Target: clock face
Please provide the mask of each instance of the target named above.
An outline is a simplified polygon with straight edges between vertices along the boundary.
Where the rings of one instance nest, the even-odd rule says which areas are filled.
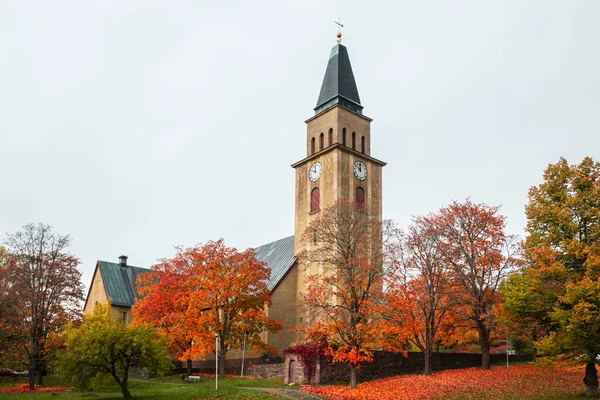
[[[362,181],[366,179],[367,177],[367,168],[364,163],[360,161],[356,161],[354,164],[354,174],[356,178]]]
[[[314,182],[318,180],[320,178],[323,168],[321,164],[322,163],[316,162],[310,168],[309,173],[309,177],[310,181]]]

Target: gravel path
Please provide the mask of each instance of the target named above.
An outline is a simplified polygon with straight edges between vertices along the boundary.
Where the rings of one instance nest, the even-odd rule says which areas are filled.
[[[273,388],[246,387],[244,387],[239,389],[256,390],[261,391],[277,395],[278,396],[294,400],[305,400],[324,399],[318,396],[302,392],[298,390],[287,389]]]

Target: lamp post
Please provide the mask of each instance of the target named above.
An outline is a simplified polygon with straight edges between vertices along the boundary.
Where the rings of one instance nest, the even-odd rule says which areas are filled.
[[[219,333],[215,333],[215,356],[216,354],[215,363],[215,385],[217,392],[218,390],[218,367],[219,347],[218,348],[219,341]]]
[[[241,371],[241,375],[242,379],[244,375],[244,367],[245,355],[246,339],[247,335],[247,331],[244,331],[243,346],[242,362]]]

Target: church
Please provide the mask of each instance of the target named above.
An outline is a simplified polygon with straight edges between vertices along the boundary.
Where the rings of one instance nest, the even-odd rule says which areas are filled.
[[[266,263],[272,274],[268,286],[271,291],[272,306],[268,310],[268,316],[279,321],[285,326],[279,333],[265,333],[265,341],[275,347],[279,352],[296,342],[296,333],[289,331],[303,321],[296,305],[297,296],[304,291],[304,279],[307,273],[314,273],[309,266],[304,266],[299,256],[303,251],[302,235],[309,224],[319,216],[321,210],[329,207],[338,201],[353,201],[367,206],[379,220],[382,216],[382,168],[387,164],[371,156],[371,119],[364,115],[347,48],[341,44],[341,33],[338,33],[338,42],[331,51],[313,116],[307,119],[306,157],[291,165],[295,170],[295,227],[293,235],[255,248],[257,259]],[[130,310],[138,296],[135,285],[136,276],[149,270],[127,265],[127,257],[121,256],[118,263],[102,261],[97,262],[84,307],[84,313],[91,313],[96,303],[106,303],[112,299],[113,314],[126,322],[131,322],[132,318]],[[236,355],[232,352],[231,357],[237,359]]]

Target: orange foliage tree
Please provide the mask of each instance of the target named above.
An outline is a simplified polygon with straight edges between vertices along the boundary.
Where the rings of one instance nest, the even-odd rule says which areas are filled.
[[[436,341],[440,339],[438,333],[444,322],[447,326],[453,310],[457,305],[457,286],[452,277],[451,271],[443,256],[437,229],[427,218],[417,217],[401,237],[398,248],[399,252],[388,276],[386,296],[388,301],[390,321],[394,326],[409,327],[409,340],[424,353],[424,375],[432,375],[431,359]]]
[[[348,363],[350,370],[350,387],[354,389],[357,385],[357,369],[363,363],[372,361],[374,349],[402,350],[397,340],[391,340],[390,327],[385,316],[385,308],[383,290],[384,263],[390,254],[390,247],[397,231],[390,221],[381,221],[371,215],[367,207],[339,202],[330,208],[324,210],[307,228],[303,238],[305,245],[300,257],[306,272],[306,292],[299,298],[306,314],[305,324],[302,328],[308,341],[322,342],[326,344],[325,354],[332,356],[334,362]],[[405,336],[395,336],[402,340]]]
[[[468,310],[468,314],[463,316],[471,321],[477,331],[482,355],[482,368],[490,369],[490,343],[497,324],[497,310],[500,299],[498,291],[501,281],[521,263],[518,257],[520,247],[516,237],[505,233],[505,218],[498,213],[499,207],[493,207],[482,203],[477,204],[468,199],[464,203],[455,202],[426,218],[428,224],[435,226],[444,261],[451,269],[452,278],[460,285],[461,289],[459,304],[463,310]]]
[[[215,349],[215,334],[219,334],[219,374],[224,375],[225,358],[228,351],[241,349],[244,332],[248,334],[248,345],[253,353],[267,351],[276,353],[275,349],[260,339],[260,333],[267,331],[274,332],[282,329],[281,323],[268,317],[265,312],[265,307],[270,305],[270,293],[267,287],[270,271],[263,263],[256,260],[255,254],[251,249],[241,252],[234,248],[225,246],[223,239],[187,249],[178,249],[175,257],[152,267],[152,271],[138,280],[138,291],[143,297],[133,308],[135,322],[148,322],[160,328],[170,339],[170,345],[181,361],[202,358]]]

